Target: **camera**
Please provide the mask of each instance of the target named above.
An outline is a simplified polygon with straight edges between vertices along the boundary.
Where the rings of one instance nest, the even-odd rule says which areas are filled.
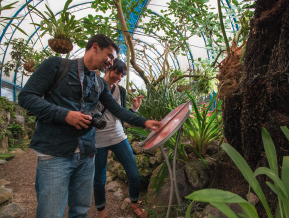
[[[101,119],[102,115],[101,111],[100,113],[96,108],[95,110],[82,112],[83,114],[91,116],[92,118],[90,126],[92,126],[98,129],[104,129],[106,126],[106,121],[103,119]]]

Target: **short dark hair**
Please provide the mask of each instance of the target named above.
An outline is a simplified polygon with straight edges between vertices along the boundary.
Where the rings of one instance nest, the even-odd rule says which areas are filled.
[[[127,73],[127,67],[125,63],[121,60],[117,58],[116,57],[113,61],[113,65],[108,68],[107,71],[112,71],[116,69],[118,69],[116,70],[124,75],[128,74]]]
[[[117,44],[112,40],[110,38],[103,34],[97,34],[90,38],[86,46],[86,51],[90,50],[93,44],[96,42],[101,49],[101,50],[110,46],[112,46],[116,51],[118,55],[119,51],[119,48]]]

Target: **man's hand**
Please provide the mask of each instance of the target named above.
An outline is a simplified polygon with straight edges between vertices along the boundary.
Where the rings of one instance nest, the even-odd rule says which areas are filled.
[[[138,97],[133,99],[132,104],[134,110],[138,110],[139,106],[140,107],[142,99],[143,99],[143,96],[141,95],[139,96]]]
[[[146,126],[144,127],[146,127],[157,132],[159,131],[162,125],[159,121],[153,120],[147,120],[144,125]]]
[[[91,116],[82,114],[80,111],[69,111],[65,119],[65,120],[68,124],[73,126],[78,129],[87,128],[88,128],[88,126],[91,122],[92,118]]]

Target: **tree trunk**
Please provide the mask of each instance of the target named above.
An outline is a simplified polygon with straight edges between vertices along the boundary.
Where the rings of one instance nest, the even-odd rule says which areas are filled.
[[[238,150],[252,167],[262,164],[264,149],[261,134],[261,128],[264,127],[268,130],[274,142],[277,151],[278,163],[281,164],[283,156],[289,155],[289,145],[288,141],[280,129],[280,126],[289,126],[289,33],[289,0],[257,0],[254,17],[250,24],[250,32],[247,44],[239,93],[235,93],[224,100],[224,132],[228,142]]]

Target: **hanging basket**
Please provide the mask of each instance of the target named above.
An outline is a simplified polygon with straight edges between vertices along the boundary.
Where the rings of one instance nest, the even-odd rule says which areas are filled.
[[[73,48],[73,44],[69,41],[71,40],[56,38],[52,38],[54,39],[50,39],[49,38],[48,43],[52,50],[58,53],[62,54],[66,54],[70,52]]]
[[[182,92],[184,89],[184,87],[182,86],[178,87],[177,86],[177,91],[180,92]]]
[[[33,68],[35,64],[34,65],[34,61],[29,61],[25,63],[24,66],[23,66],[26,71],[30,72],[34,72],[36,69],[37,68]]]
[[[131,92],[135,92],[137,90],[135,89],[131,89]]]

